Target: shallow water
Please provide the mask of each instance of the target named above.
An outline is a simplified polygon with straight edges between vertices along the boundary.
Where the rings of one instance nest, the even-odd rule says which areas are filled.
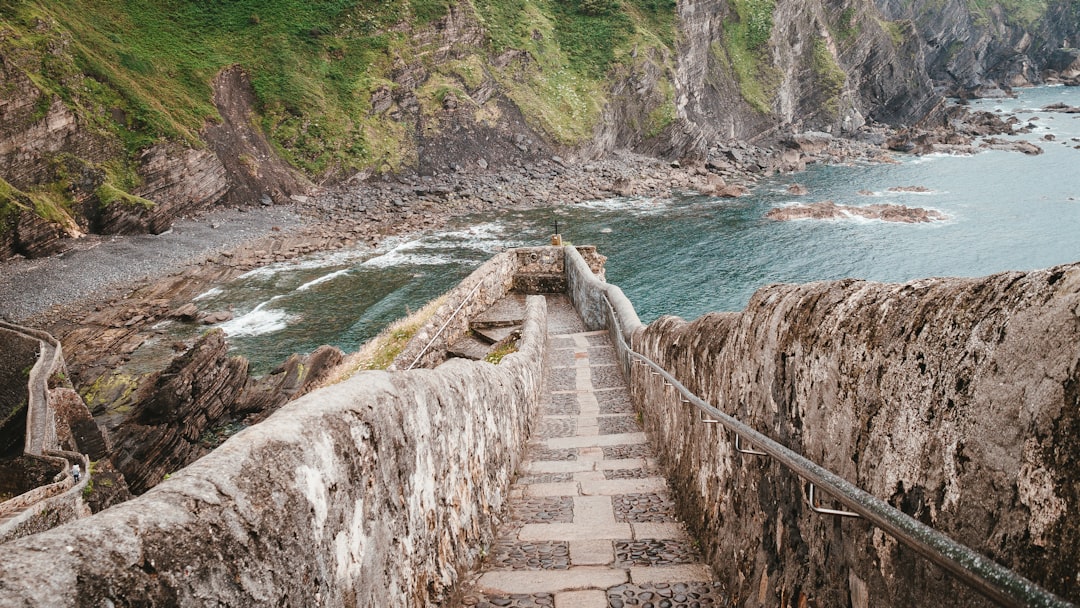
[[[293,352],[306,352],[326,343],[351,351],[389,323],[449,289],[490,256],[507,247],[544,244],[556,219],[566,240],[596,245],[608,258],[608,280],[623,288],[646,323],[665,313],[691,318],[707,312],[741,310],[755,289],[771,283],[856,278],[882,281],[901,281],[934,276],[979,276],[1001,271],[1039,268],[1080,260],[1080,122],[1080,115],[1022,111],[1017,116],[1036,125],[1035,132],[1020,137],[1037,142],[1046,152],[1038,156],[992,151],[966,157],[945,156],[901,157],[897,165],[814,166],[804,173],[766,179],[748,196],[733,200],[690,195],[667,199],[616,199],[556,208],[462,218],[449,230],[388,241],[380,249],[337,252],[259,269],[213,290],[198,302],[206,311],[232,307],[237,317],[223,326],[237,352],[251,358],[255,372],[265,372]],[[950,219],[927,224],[903,224],[857,219],[779,222],[763,218],[771,207],[823,200],[849,205],[892,203],[940,210]],[[979,101],[980,108],[1010,112],[1059,102],[1080,106],[1080,88],[1052,87],[1022,91],[1018,99]],[[785,188],[794,181],[805,185],[811,193],[801,198],[788,195]],[[894,193],[889,187],[925,186],[929,193]],[[1040,140],[1051,132],[1057,141]]]

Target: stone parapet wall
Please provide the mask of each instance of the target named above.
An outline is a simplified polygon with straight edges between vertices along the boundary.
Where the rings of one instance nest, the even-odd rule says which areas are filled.
[[[395,359],[390,369],[399,370],[434,367],[445,360],[447,347],[470,330],[469,322],[472,317],[484,311],[510,291],[517,266],[517,257],[511,252],[504,252],[497,255],[482,265],[446,294],[444,301],[429,320],[413,336]]]
[[[587,328],[591,330],[606,329],[616,352],[625,377],[629,378],[631,361],[627,352],[633,335],[643,327],[632,304],[619,287],[605,282],[602,265],[606,258],[596,253],[594,248],[587,249],[565,246],[567,293]],[[589,259],[583,253],[597,256]]]
[[[177,473],[142,496],[75,523],[5,544],[0,567],[0,606],[200,605],[351,606],[424,606],[442,603],[463,569],[471,565],[491,542],[542,386],[546,315],[544,300],[535,296],[527,300],[526,321],[520,350],[503,358],[499,365],[454,359],[434,370],[359,373],[345,382],[308,394],[282,408],[264,422],[240,432],[210,454]]]
[[[72,452],[51,451],[42,456],[33,456],[47,461],[60,470],[55,481],[22,494],[0,505],[0,544],[41,532],[90,515],[90,509],[83,499],[83,491],[90,482],[90,460],[84,455]],[[70,471],[72,463],[79,463],[83,474],[79,482],[75,481]]]
[[[772,286],[759,290],[742,313],[709,314],[691,322],[664,316],[634,336],[633,347],[666,368],[699,397],[908,514],[1072,601],[1080,600],[1076,566],[1080,554],[1080,376],[1080,264],[1039,271],[1001,274],[979,279],[928,279],[900,285],[854,281]],[[770,458],[736,453],[732,436],[717,425],[701,424],[697,413],[643,366],[633,366],[632,391],[669,478],[682,514],[703,546],[717,573],[741,606],[966,606],[990,604],[950,576],[863,520],[816,515],[806,507],[808,485]]]

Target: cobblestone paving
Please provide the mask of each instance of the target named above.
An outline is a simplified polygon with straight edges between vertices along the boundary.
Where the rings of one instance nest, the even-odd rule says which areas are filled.
[[[549,356],[548,364],[553,367],[572,367],[575,363],[574,351],[570,349],[565,349],[557,350],[553,349],[549,351],[548,358]]]
[[[598,427],[600,435],[620,434],[640,432],[640,427],[635,418],[635,417],[627,415],[615,415],[613,416],[603,416],[598,418]]]
[[[549,337],[549,351],[560,350],[566,349],[567,351],[572,353],[572,349],[574,348],[574,342],[572,337]]]
[[[503,568],[517,570],[525,569],[534,570],[564,570],[570,568],[569,543],[564,541],[535,542],[531,543],[506,540],[501,540],[494,545],[491,560],[491,565],[496,568]],[[633,549],[627,548],[628,556]],[[660,552],[658,548],[654,553]]]
[[[700,559],[697,551],[692,544],[684,541],[659,539],[648,539],[644,540],[618,540],[614,541],[616,559],[614,564],[628,567],[635,566],[659,566],[694,563]]]
[[[646,494],[627,494],[614,496],[612,500],[616,521],[640,523],[653,523],[672,522],[677,520],[675,515],[674,504],[668,497],[658,494],[648,493]]]
[[[627,444],[625,445],[603,446],[602,449],[605,460],[634,459],[647,458],[653,455],[651,450],[644,444]]]
[[[578,403],[577,395],[573,393],[560,393],[558,394],[553,394],[542,409],[542,414],[547,415],[576,415],[580,413],[580,407]]]
[[[511,507],[512,519],[522,523],[571,523],[573,519],[573,499],[569,496],[560,496],[558,497],[543,497],[523,498],[515,502]]]
[[[606,332],[597,334],[585,336],[589,346],[606,347],[612,348],[612,344],[608,334]]]
[[[605,414],[632,413],[636,413],[629,394],[626,390],[609,390],[596,392],[596,398],[599,405],[599,414]]]
[[[609,469],[603,471],[605,479],[609,480],[626,479],[642,479],[650,477],[655,477],[659,476],[659,472],[651,468],[635,468],[631,469]]]
[[[608,604],[610,608],[623,608],[629,606],[640,608],[697,608],[727,605],[718,583],[689,582],[669,584],[664,583],[650,584],[625,584],[607,589]]]
[[[536,594],[526,594],[494,595],[481,598],[466,596],[463,605],[468,606],[475,606],[479,608],[549,608],[554,606],[554,595],[550,593],[538,593]]]
[[[523,608],[638,608],[723,606],[727,604],[683,527],[675,517],[675,510],[648,446],[639,442],[641,429],[621,371],[607,333],[586,332],[564,296],[549,296],[549,347],[568,349],[552,353],[545,371],[546,396],[542,399],[542,418],[533,421],[533,436],[512,490],[507,520],[500,526],[498,540],[489,550],[484,567],[463,590],[463,606]],[[606,445],[614,435],[627,435],[620,445]],[[620,463],[632,468],[611,468],[610,460],[638,460]],[[650,489],[627,494],[629,488]]]
[[[539,447],[533,447],[530,451],[528,455],[531,460],[538,461],[576,461],[578,457],[577,449],[572,448],[558,449],[554,449]]]
[[[535,437],[545,439],[550,438],[569,437],[574,435],[577,425],[576,420],[571,418],[544,418],[535,433]]]
[[[574,390],[576,387],[576,374],[574,368],[556,368],[547,370],[546,389],[549,391],[563,391]]]
[[[622,375],[622,371],[620,367],[616,365],[595,365],[591,367],[592,382],[593,388],[598,389],[625,387],[625,381]]]
[[[614,348],[607,346],[602,347],[592,347],[588,348],[588,359],[592,365],[612,365],[617,363],[616,353]]]
[[[517,480],[517,484],[561,483],[573,481],[573,473],[551,473],[549,474],[543,474],[523,476]]]

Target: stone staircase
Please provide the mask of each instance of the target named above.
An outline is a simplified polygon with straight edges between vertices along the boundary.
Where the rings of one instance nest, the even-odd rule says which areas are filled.
[[[509,520],[503,524],[480,573],[475,576],[463,595],[464,606],[587,608],[632,606],[679,607],[723,605],[722,595],[708,566],[702,562],[696,546],[675,514],[675,509],[638,421],[614,351],[606,332],[587,332],[566,296],[548,296],[549,357],[541,416],[511,492]]]
[[[447,356],[475,360],[483,360],[490,353],[509,342],[514,341],[520,337],[525,311],[525,295],[518,293],[510,293],[496,302],[484,312],[469,321],[470,332],[460,338],[448,347]]]

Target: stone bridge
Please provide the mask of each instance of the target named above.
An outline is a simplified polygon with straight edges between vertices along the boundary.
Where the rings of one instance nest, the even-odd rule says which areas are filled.
[[[375,606],[475,605],[520,606],[722,605],[763,606],[991,605],[989,601],[867,520],[815,513],[807,504],[834,505],[835,496],[812,498],[804,479],[703,414],[694,399],[842,478],[919,525],[933,528],[1070,601],[1080,600],[1080,534],[1075,516],[1080,503],[1080,265],[977,279],[936,279],[896,285],[849,281],[763,288],[743,312],[712,314],[691,322],[664,317],[644,327],[620,290],[596,277],[603,263],[590,248],[518,249],[499,255],[466,279],[394,362],[398,371],[366,372],[298,399],[143,495],[84,520],[4,544],[0,560],[0,606],[204,605]],[[521,334],[516,351],[492,363],[442,358],[486,310],[514,308]]]

